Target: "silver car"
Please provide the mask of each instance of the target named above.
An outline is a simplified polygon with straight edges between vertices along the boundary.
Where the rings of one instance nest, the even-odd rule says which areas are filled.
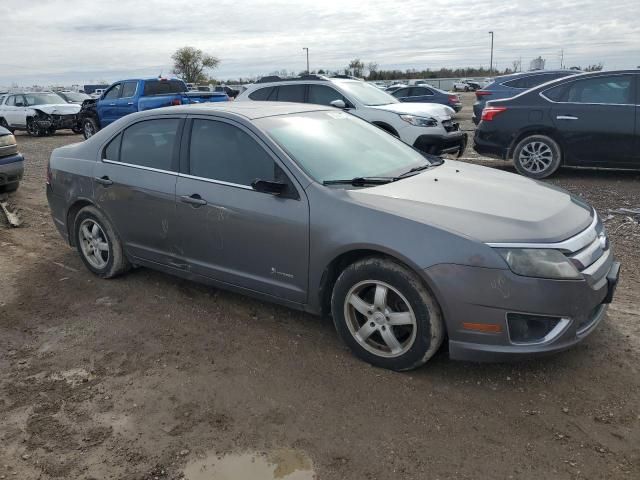
[[[84,142],[55,149],[50,158],[47,193],[53,219],[61,235],[78,251],[87,268],[100,277],[111,278],[135,266],[145,266],[316,314],[331,314],[340,337],[361,358],[380,367],[403,371],[422,365],[447,341],[451,358],[477,360],[516,358],[562,350],[584,339],[602,320],[617,282],[619,266],[614,260],[603,225],[592,208],[565,192],[513,174],[426,155],[353,115],[328,107],[290,103],[242,102],[226,104],[178,106],[127,115]]]

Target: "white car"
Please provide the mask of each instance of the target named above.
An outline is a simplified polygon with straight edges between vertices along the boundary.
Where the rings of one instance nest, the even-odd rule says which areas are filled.
[[[33,136],[53,135],[57,129],[71,129],[76,133],[81,133],[77,120],[77,116],[80,110],[80,105],[68,103],[57,94],[50,92],[35,92],[33,93],[22,93],[8,94],[2,98],[0,105],[0,125],[12,132],[16,130],[25,130]]]
[[[470,79],[460,79],[453,84],[453,91],[457,92],[460,91],[468,92],[471,91],[475,91],[481,88],[480,82]]]
[[[421,151],[437,155],[445,153],[455,153],[462,154],[466,146],[467,136],[453,119],[455,112],[452,108],[441,104],[421,103],[401,103],[391,95],[366,82],[347,78],[316,76],[306,76],[300,78],[276,80],[271,76],[268,82],[261,82],[251,85],[237,97],[235,101],[277,101],[307,103],[336,107],[365,120],[398,137],[406,143]]]

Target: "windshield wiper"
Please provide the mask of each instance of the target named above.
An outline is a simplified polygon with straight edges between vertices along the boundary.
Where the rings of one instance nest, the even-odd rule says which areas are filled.
[[[327,180],[323,181],[323,185],[350,185],[355,186],[376,185],[380,185],[390,183],[397,180],[397,177],[357,177],[350,179],[343,179]]]

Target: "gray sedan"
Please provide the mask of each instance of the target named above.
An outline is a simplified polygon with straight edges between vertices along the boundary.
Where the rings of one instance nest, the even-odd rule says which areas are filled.
[[[568,193],[513,174],[424,155],[367,122],[339,110],[314,105],[258,102],[228,104],[178,106],[127,115],[84,142],[55,149],[50,160],[47,193],[53,219],[61,235],[78,251],[87,268],[100,277],[110,278],[126,272],[131,266],[144,266],[317,314],[331,314],[340,337],[361,358],[380,367],[403,371],[422,365],[434,355],[446,338],[451,358],[489,361],[562,350],[584,339],[601,322],[617,282],[619,264],[614,261],[603,226],[594,210]]]

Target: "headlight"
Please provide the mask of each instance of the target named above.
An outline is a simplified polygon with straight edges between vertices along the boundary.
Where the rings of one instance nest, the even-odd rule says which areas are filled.
[[[518,275],[533,277],[552,279],[579,279],[583,277],[580,273],[569,259],[559,251],[550,249],[497,249],[498,253],[504,258],[512,272]]]
[[[437,120],[431,117],[420,117],[412,115],[399,115],[402,120],[414,126],[423,127],[433,127],[438,125]]]
[[[10,134],[6,135],[0,136],[0,147],[2,147],[16,145],[16,140],[14,136],[15,135]]]

